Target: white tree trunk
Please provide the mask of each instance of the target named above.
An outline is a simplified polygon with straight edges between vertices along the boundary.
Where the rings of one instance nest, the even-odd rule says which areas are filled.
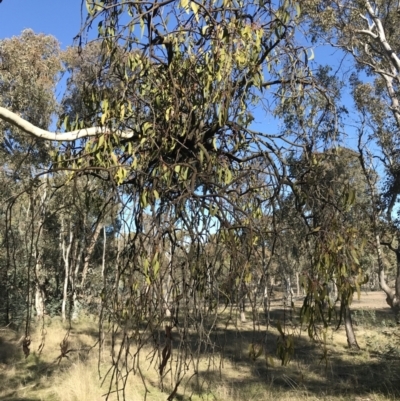
[[[296,274],[296,291],[297,297],[301,297],[301,291],[300,280],[300,276],[299,272],[296,271],[295,276]]]
[[[35,257],[35,309],[37,318],[42,319],[45,313],[45,308],[43,287],[43,283],[41,279],[42,274],[41,269],[42,252],[39,248],[42,246],[41,241],[43,230],[42,230],[47,207],[47,184],[44,185],[44,191],[42,188],[40,195],[40,202],[38,212],[34,213],[38,216],[37,227],[37,235],[38,237],[36,242]]]
[[[94,231],[90,239],[90,241],[85,253],[81,283],[81,288],[85,287],[84,286],[88,270],[90,261],[100,234],[103,227],[102,223],[99,219],[96,223]]]
[[[105,271],[106,265],[105,267],[106,257],[106,239],[107,241],[106,232],[106,228],[107,227],[103,226],[103,247],[102,260],[102,264],[101,275],[104,280],[105,275]]]
[[[42,319],[45,313],[44,296],[43,292],[40,288],[39,284],[37,283],[36,282],[35,291],[35,307],[37,319]]]
[[[66,242],[64,232],[64,219],[62,219],[60,237],[61,235],[60,241],[62,248],[62,253],[64,264],[64,276],[63,295],[62,306],[61,310],[62,316],[62,320],[65,321],[66,319],[66,309],[68,297],[68,285],[70,277],[70,268],[69,259],[73,238],[73,233],[71,229],[69,231],[69,237],[68,242]]]

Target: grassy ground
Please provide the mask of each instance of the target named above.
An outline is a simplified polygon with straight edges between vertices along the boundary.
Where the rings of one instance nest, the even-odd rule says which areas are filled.
[[[291,363],[287,366],[281,366],[275,355],[278,332],[274,325],[282,318],[282,312],[277,304],[271,313],[273,323],[267,333],[268,349],[254,361],[249,356],[249,345],[255,340],[252,322],[218,331],[213,339],[222,345],[214,353],[208,350],[200,362],[196,376],[191,364],[178,389],[175,400],[234,400],[280,401],[289,400],[374,400],[378,401],[400,399],[400,333],[385,305],[383,294],[373,293],[364,296],[353,304],[356,333],[362,351],[353,352],[347,349],[345,335],[342,329],[328,331],[326,346],[312,341],[298,327],[292,326],[288,330],[295,332],[295,350]],[[88,318],[74,325],[68,339],[69,358],[57,359],[60,355],[60,345],[68,329],[57,318],[46,322],[45,345],[41,355],[37,350],[42,340],[42,331],[38,327],[32,336],[31,353],[25,360],[19,334],[9,329],[0,329],[0,401],[38,401],[100,401],[108,389],[108,380],[102,386],[99,376],[104,377],[110,365],[109,351],[106,347],[100,362],[98,347],[91,348],[97,340],[97,327],[94,319]],[[157,371],[158,362],[151,362],[151,350],[144,347],[139,365],[148,390],[147,395],[140,374],[130,375],[126,389],[126,400],[146,400],[166,400],[174,385],[171,373],[167,373],[165,380],[165,391],[161,393]],[[166,369],[175,369],[174,351]],[[111,393],[109,400],[117,400],[116,393]]]

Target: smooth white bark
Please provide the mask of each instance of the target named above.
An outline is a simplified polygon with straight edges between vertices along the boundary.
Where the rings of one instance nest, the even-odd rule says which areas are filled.
[[[365,0],[365,6],[369,15],[373,21],[377,31],[377,35],[380,43],[386,53],[386,55],[398,72],[400,72],[400,60],[396,53],[393,50],[387,40],[386,36],[382,22],[378,17],[375,12],[370,2]]]
[[[97,242],[99,236],[104,224],[102,220],[103,219],[98,219],[97,223],[96,221],[95,229],[91,237],[90,236],[90,241],[85,253],[84,262],[81,281],[80,286],[81,284],[81,288],[83,288],[85,284],[86,277],[88,272],[89,266],[90,261],[94,252],[95,246]]]
[[[69,239],[68,244],[65,239],[64,226],[64,219],[62,219],[61,224],[60,240],[61,244],[62,255],[64,263],[65,274],[64,278],[62,306],[61,310],[62,314],[62,320],[65,321],[66,319],[66,310],[68,294],[68,283],[70,279],[70,267],[69,260],[71,248],[73,240],[73,232],[69,226]]]
[[[36,137],[51,141],[68,142],[83,138],[109,133],[112,132],[106,127],[92,127],[68,132],[58,133],[47,131],[35,126],[15,113],[8,110],[6,108],[0,107],[0,119],[5,121],[27,133]],[[111,133],[118,135],[119,137],[128,139],[133,137],[133,131],[124,131],[118,130]]]

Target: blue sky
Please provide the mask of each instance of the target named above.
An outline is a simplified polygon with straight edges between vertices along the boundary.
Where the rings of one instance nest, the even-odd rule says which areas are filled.
[[[79,32],[80,25],[81,5],[81,0],[4,0],[0,5],[0,40],[13,36],[18,36],[22,30],[29,28],[33,29],[37,33],[41,33],[50,34],[56,37],[61,43],[62,48],[72,45],[74,36]]]

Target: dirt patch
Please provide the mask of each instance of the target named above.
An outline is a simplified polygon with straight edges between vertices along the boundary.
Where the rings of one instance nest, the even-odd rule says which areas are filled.
[[[362,291],[360,295],[360,299],[359,300],[357,294],[354,294],[354,296],[351,307],[352,310],[364,310],[366,309],[381,310],[390,312],[390,308],[386,302],[386,294],[382,291],[372,291],[368,292]],[[271,299],[271,309],[279,309],[285,307],[290,308],[290,300],[285,302],[283,295],[284,294],[278,293]],[[295,306],[299,308],[303,305],[304,298],[298,297],[294,297],[293,300]]]
[[[386,294],[382,291],[376,291],[372,292],[367,292],[369,293],[362,292],[359,301],[356,294],[353,300],[352,305],[352,309],[372,309],[377,310],[382,309],[386,309],[390,310],[390,308],[386,302]]]

